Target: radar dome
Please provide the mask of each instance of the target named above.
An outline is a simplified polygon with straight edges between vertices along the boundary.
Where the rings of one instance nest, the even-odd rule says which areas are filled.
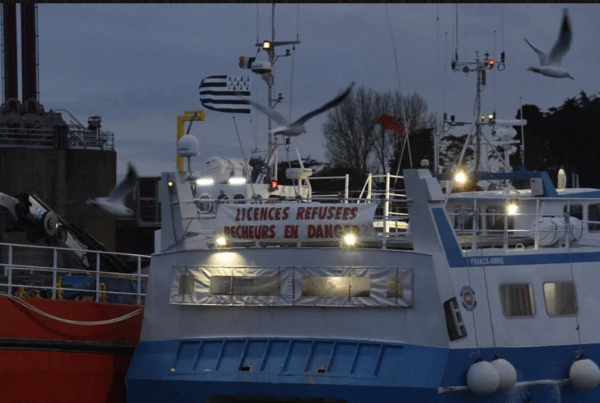
[[[199,154],[199,142],[195,136],[188,134],[186,134],[179,139],[178,144],[178,155],[182,157],[190,157],[195,156]]]

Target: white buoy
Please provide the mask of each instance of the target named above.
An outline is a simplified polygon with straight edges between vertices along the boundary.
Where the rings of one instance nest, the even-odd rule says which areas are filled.
[[[588,359],[581,355],[572,365],[569,372],[569,377],[574,387],[586,391],[593,389],[600,384],[600,369],[596,363],[589,359]]]
[[[496,356],[494,360],[491,363],[499,373],[499,385],[497,391],[500,392],[505,392],[511,389],[515,385],[517,377],[516,371],[514,367],[511,363],[506,360]]]
[[[489,395],[493,393],[497,390],[500,383],[500,376],[498,370],[488,361],[479,360],[472,364],[467,373],[467,385],[472,392],[479,395]]]

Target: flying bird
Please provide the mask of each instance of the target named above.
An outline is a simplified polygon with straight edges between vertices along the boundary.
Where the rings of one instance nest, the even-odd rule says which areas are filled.
[[[276,135],[297,136],[306,132],[304,125],[309,119],[326,111],[329,109],[334,107],[341,103],[348,96],[354,85],[354,81],[343,93],[319,108],[304,115],[291,124],[281,115],[277,112],[269,108],[265,107],[250,100],[249,102],[259,111],[266,115],[276,122],[280,126],[270,130],[270,132]]]
[[[125,179],[120,182],[109,194],[108,197],[96,198],[91,198],[86,200],[85,203],[99,208],[116,217],[130,217],[134,215],[134,211],[124,205],[126,196],[133,192],[138,180],[138,176],[136,171],[132,164],[128,162],[128,170]]]
[[[561,65],[562,60],[566,53],[569,51],[572,39],[572,34],[570,20],[568,14],[568,9],[564,8],[563,11],[563,16],[562,23],[558,39],[552,48],[549,55],[533,45],[526,39],[524,38],[527,43],[538,55],[540,63],[540,67],[530,67],[527,69],[550,77],[559,78],[569,78],[574,79]]]

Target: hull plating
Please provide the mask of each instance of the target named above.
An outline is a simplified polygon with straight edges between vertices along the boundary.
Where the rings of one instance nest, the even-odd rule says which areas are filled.
[[[400,344],[321,339],[315,340],[299,339],[238,338],[148,342],[141,342],[127,376],[128,402],[227,402],[233,397],[251,401],[309,402],[321,399],[350,403],[367,402],[520,402],[524,401],[565,402],[600,401],[600,387],[584,393],[565,382],[579,345],[546,347],[484,349],[479,352],[484,359],[492,360],[495,352],[513,364],[517,371],[517,385],[508,393],[496,393],[488,397],[475,395],[466,389],[466,372],[479,351],[469,349],[453,350],[441,348]],[[585,345],[584,349],[589,358],[595,361],[600,359],[600,345]]]

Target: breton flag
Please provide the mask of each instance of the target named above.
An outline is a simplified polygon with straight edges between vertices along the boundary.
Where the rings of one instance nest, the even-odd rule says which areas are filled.
[[[250,77],[218,75],[220,76],[210,76],[203,79],[199,87],[201,103],[205,108],[221,112],[234,113],[251,113],[250,104],[248,100],[251,94],[250,89]]]
[[[378,118],[377,122],[381,124],[385,129],[394,131],[398,133],[399,135],[403,135],[405,131],[405,127],[394,119],[396,118],[390,115],[384,114],[382,116]]]

